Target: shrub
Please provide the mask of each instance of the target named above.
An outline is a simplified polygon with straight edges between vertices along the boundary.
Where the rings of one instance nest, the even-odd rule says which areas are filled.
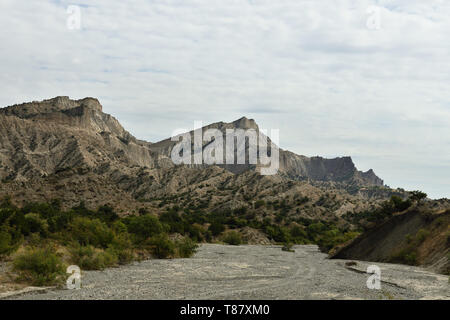
[[[294,252],[296,251],[292,249],[293,245],[292,243],[288,242],[286,242],[281,249],[283,250],[281,251]]]
[[[217,236],[221,234],[225,229],[225,226],[221,223],[217,221],[213,221],[209,227],[209,229],[211,232],[213,236]]]
[[[52,232],[56,232],[64,230],[66,230],[69,224],[73,219],[74,215],[72,211],[68,211],[70,212],[58,212],[54,213],[54,215],[47,217],[47,221],[49,226],[49,231]]]
[[[25,220],[26,230],[26,234],[34,233],[38,233],[45,237],[48,233],[49,226],[46,220],[41,218],[38,213],[29,213],[24,216]]]
[[[392,195],[390,201],[393,206],[394,210],[398,212],[403,211],[410,207],[412,203],[411,204],[411,200],[407,199],[408,200],[404,200],[400,197],[395,195]]]
[[[300,226],[296,225],[294,225],[290,230],[290,234],[292,238],[295,242],[305,242],[307,238],[307,234]]]
[[[415,252],[410,253],[406,254],[405,253],[404,259],[403,257],[405,263],[409,265],[416,265],[417,263],[417,256]]]
[[[421,191],[413,191],[409,193],[411,194],[410,195],[409,199],[410,199],[419,203],[428,196],[427,195],[427,194]]]
[[[224,242],[230,245],[239,245],[242,243],[242,239],[240,234],[238,232],[234,231],[231,231],[226,233],[223,239]]]
[[[69,249],[71,256],[71,261],[82,269],[87,270],[102,270],[107,267],[115,265],[118,261],[117,257],[112,250],[109,249],[105,251],[101,249],[97,249],[90,245],[85,246],[75,245]]]
[[[65,273],[64,266],[60,257],[54,253],[49,247],[45,248],[27,248],[25,252],[15,258],[13,262],[13,269],[20,274],[18,280],[30,281],[32,285],[40,286],[57,284],[63,280],[63,276]]]
[[[131,262],[134,258],[134,252],[133,245],[128,236],[128,234],[124,233],[119,235],[115,236],[112,242],[109,246],[108,249],[117,257],[119,265],[120,264],[126,264]]]
[[[111,229],[103,222],[97,219],[91,219],[84,217],[76,217],[73,221],[69,226],[70,231],[72,239],[76,240],[79,244],[84,246],[91,245],[98,247],[107,248],[108,244],[112,242],[114,235]]]
[[[148,240],[148,244],[150,245],[152,250],[152,254],[156,257],[162,259],[168,258],[174,255],[175,251],[175,244],[169,239],[167,234],[163,233],[155,236],[154,236]]]
[[[417,245],[423,243],[430,233],[429,231],[424,229],[421,229],[417,232],[416,237]]]
[[[411,234],[407,234],[405,238],[405,239],[407,243],[408,244],[412,243],[413,239],[412,235]]]
[[[128,231],[133,234],[136,238],[137,242],[141,242],[148,238],[152,237],[161,233],[164,231],[163,226],[158,219],[158,218],[152,215],[145,215],[139,216],[131,217],[129,221],[128,227]]]
[[[265,201],[263,200],[257,200],[254,205],[254,208],[257,209],[265,205]]]
[[[128,232],[127,226],[122,222],[120,221],[115,221],[112,226],[113,231],[117,234],[123,234]]]
[[[264,227],[264,229],[265,233],[272,239],[276,241],[281,243],[288,242],[291,240],[289,229],[285,227],[281,227],[277,225],[268,225]]]
[[[16,248],[16,246],[14,245],[12,237],[8,232],[4,231],[0,231],[0,259],[12,253]]]
[[[212,232],[209,230],[205,232],[204,237],[205,241],[210,242],[211,242],[212,238]]]
[[[119,219],[119,217],[117,214],[111,207],[107,206],[102,206],[100,207],[99,207],[95,215],[101,220],[109,223],[115,221]]]
[[[325,252],[328,252],[338,245],[342,244],[358,236],[360,234],[357,232],[346,232],[333,226],[328,226],[329,230],[323,232],[317,235],[315,240],[321,250]]]
[[[247,207],[243,206],[242,207],[234,209],[234,214],[239,215],[245,215],[247,211]]]
[[[182,241],[178,241],[176,244],[177,252],[178,252],[178,256],[182,258],[188,258],[194,255],[196,252],[198,248],[198,244],[188,238],[184,238]]]
[[[389,262],[406,264],[409,265],[416,265],[417,263],[417,255],[413,248],[409,247],[408,248],[402,249],[398,251],[391,256],[389,260]]]

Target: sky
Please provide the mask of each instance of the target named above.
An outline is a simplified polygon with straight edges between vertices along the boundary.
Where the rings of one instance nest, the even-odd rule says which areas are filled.
[[[137,138],[153,142],[169,137],[178,128],[192,129],[196,120],[205,124],[221,121],[229,122],[245,116],[254,119],[262,129],[280,129],[280,147],[302,155],[331,157],[351,156],[359,170],[373,169],[389,186],[424,191],[432,198],[450,197],[450,1],[446,0],[323,0],[131,0],[127,1],[109,0],[0,0],[0,106],[63,96],[79,99],[89,96],[99,98],[105,112],[113,115]]]

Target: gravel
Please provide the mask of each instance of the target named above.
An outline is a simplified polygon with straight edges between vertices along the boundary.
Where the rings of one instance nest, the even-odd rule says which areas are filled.
[[[78,290],[61,289],[48,291],[44,293],[29,293],[16,296],[8,299],[89,299],[237,299],[255,299],[259,300],[272,299],[450,299],[449,281],[447,276],[435,274],[421,268],[401,265],[357,261],[356,265],[345,267],[346,260],[330,260],[313,245],[295,246],[293,253],[282,251],[280,246],[247,245],[239,246],[230,246],[206,244],[201,246],[195,256],[189,259],[149,260],[103,271],[87,271],[82,273],[82,288]],[[373,264],[381,268],[381,290],[368,289],[366,283],[370,275],[366,273],[367,266]]]

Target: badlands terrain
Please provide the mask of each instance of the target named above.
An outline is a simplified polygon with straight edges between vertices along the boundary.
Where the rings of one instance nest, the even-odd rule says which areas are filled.
[[[260,175],[261,164],[175,165],[170,158],[176,143],[169,138],[158,142],[141,141],[127,132],[114,117],[103,112],[103,107],[95,97],[73,100],[68,97],[57,98],[14,105],[0,109],[0,257],[4,260],[0,265],[0,293],[6,297],[19,273],[39,283],[53,282],[36,274],[30,278],[28,266],[9,274],[14,261],[28,261],[29,257],[46,257],[51,253],[55,261],[70,264],[84,263],[91,268],[104,271],[83,271],[83,289],[74,291],[54,289],[10,297],[30,299],[246,299],[448,299],[450,224],[450,200],[431,200],[423,193],[390,188],[371,170],[360,172],[349,156],[326,159],[319,156],[309,157],[278,148],[280,163],[278,172],[273,175]],[[225,134],[227,129],[251,129],[259,132],[259,127],[253,119],[243,117],[232,122],[216,122],[201,128],[202,133],[212,127]],[[369,290],[366,286],[368,262],[374,261],[382,270],[382,290]],[[253,143],[249,140],[233,148],[234,156],[241,152],[247,158]],[[194,253],[194,241],[202,244],[193,258],[133,261],[151,257],[187,257]],[[89,228],[103,231],[110,236],[96,242],[97,233],[83,234]],[[277,244],[297,244],[294,252],[281,251]],[[359,260],[350,268],[340,259]],[[234,242],[247,244],[243,246],[224,246],[220,244]],[[212,142],[202,140],[202,150]],[[170,248],[162,255],[160,248]],[[129,263],[118,268],[106,268]],[[328,254],[337,259],[327,259]]]

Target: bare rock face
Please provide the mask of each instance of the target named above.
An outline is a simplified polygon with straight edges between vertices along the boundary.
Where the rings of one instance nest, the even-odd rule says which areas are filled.
[[[280,159],[280,174],[295,180],[333,181],[347,183],[354,183],[360,186],[383,186],[383,180],[377,177],[371,168],[368,172],[358,171],[350,157],[343,157],[332,159],[327,159],[320,157],[309,157],[298,155],[289,151],[279,149]],[[254,120],[244,117],[233,122],[229,123],[220,122],[209,125],[202,128],[203,133],[209,129],[219,129],[223,134],[224,142],[226,138],[226,129],[241,129],[245,130],[252,129],[259,133],[259,128]],[[170,139],[167,139],[150,145],[150,149],[164,158],[170,158],[172,150],[176,143]],[[243,165],[233,164],[225,164],[220,166],[234,173],[241,173],[248,170],[256,170],[256,165],[249,165],[248,158],[251,140],[245,144],[245,158],[247,164]],[[194,152],[193,142],[194,140],[194,131],[191,131],[192,151],[192,155]],[[234,149],[234,158],[237,159],[238,149],[237,144]],[[208,144],[208,142],[203,142],[203,150]],[[269,145],[271,140],[264,135],[267,139]],[[224,154],[227,151],[224,145]],[[257,151],[257,145],[253,148]]]
[[[124,208],[137,207],[139,201],[179,194],[190,194],[194,197],[204,197],[204,191],[222,190],[222,196],[208,196],[212,205],[235,207],[247,203],[250,196],[257,197],[267,188],[284,192],[303,186],[309,181],[348,184],[359,186],[383,186],[383,181],[370,170],[366,173],[358,171],[350,157],[331,159],[316,157],[309,158],[280,149],[280,170],[276,176],[259,176],[255,165],[189,166],[175,166],[170,158],[171,152],[176,143],[168,139],[155,143],[140,141],[127,132],[113,116],[104,113],[98,100],[91,97],[73,101],[67,97],[57,97],[52,99],[15,105],[0,110],[0,196],[10,195],[23,201],[42,201],[54,198],[66,199],[68,206],[84,199],[88,205],[95,206],[108,203]],[[231,123],[217,122],[204,127],[203,131],[213,127],[225,133],[225,129],[253,129],[259,132],[259,127],[254,120],[243,117]],[[250,191],[229,191],[248,188],[256,190],[250,195]],[[307,189],[314,190],[318,195],[322,191],[310,185]],[[244,148],[248,154],[249,146],[247,142]]]
[[[127,165],[151,165],[151,158],[146,143],[139,142],[121,126],[115,118],[102,112],[102,108],[97,99],[89,98],[74,101],[66,97],[58,97],[53,99],[12,106],[0,110],[0,166],[0,175],[2,179],[13,180],[30,180],[50,175],[62,170],[73,169],[92,170],[104,164],[120,162]]]
[[[355,183],[362,186],[364,185],[383,186],[383,180],[377,177],[371,169],[365,173],[357,170],[350,156],[331,159],[327,159],[320,157],[313,157],[309,158],[304,156],[297,155],[288,151],[282,151],[280,154],[280,169],[293,179],[303,179],[305,178],[320,181],[331,181],[349,183]]]

